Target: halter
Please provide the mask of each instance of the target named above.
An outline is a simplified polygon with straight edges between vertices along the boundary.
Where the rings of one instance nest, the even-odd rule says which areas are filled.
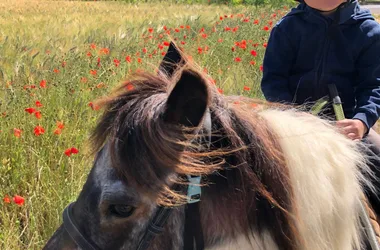
[[[173,190],[181,192],[187,191],[187,203],[185,210],[184,248],[184,250],[204,250],[204,242],[202,229],[200,221],[199,204],[201,196],[201,189],[200,185],[201,181],[201,176],[194,176],[186,175],[189,182],[186,190],[181,186],[177,184],[173,187]],[[150,222],[138,246],[137,250],[146,250],[155,237],[164,231],[165,224],[170,215],[173,210],[171,207],[159,207],[153,218]],[[63,224],[65,229],[72,240],[83,250],[101,250],[98,246],[84,235],[80,231],[72,215],[73,206],[76,202],[73,202],[66,207],[63,213]],[[207,133],[207,137],[206,141],[209,149],[211,145],[211,133],[212,127],[210,111],[208,110],[205,114],[205,118],[203,123],[203,127]]]

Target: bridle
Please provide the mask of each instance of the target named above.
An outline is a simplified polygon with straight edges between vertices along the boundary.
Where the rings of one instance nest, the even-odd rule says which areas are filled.
[[[186,192],[187,198],[187,204],[185,210],[184,246],[184,250],[204,250],[204,242],[202,229],[200,221],[199,206],[201,195],[201,189],[200,185],[201,181],[201,176],[186,176],[189,182],[185,189],[184,186],[176,184],[173,188],[173,190],[181,192]],[[137,250],[146,250],[155,237],[164,231],[165,224],[170,215],[173,210],[171,207],[164,207],[160,206],[156,212],[153,218],[150,222],[142,238],[139,243]],[[100,248],[93,242],[82,234],[77,225],[72,214],[72,210],[75,203],[74,201],[64,209],[63,216],[63,224],[65,229],[72,240],[83,250],[100,250]],[[212,127],[210,111],[208,110],[205,115],[203,127],[207,134],[205,141],[209,149],[211,145],[211,133]]]

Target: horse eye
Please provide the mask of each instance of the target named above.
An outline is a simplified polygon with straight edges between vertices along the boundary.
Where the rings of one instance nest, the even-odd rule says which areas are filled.
[[[111,205],[109,209],[112,214],[119,217],[123,217],[125,218],[131,216],[134,210],[134,207],[127,205]]]

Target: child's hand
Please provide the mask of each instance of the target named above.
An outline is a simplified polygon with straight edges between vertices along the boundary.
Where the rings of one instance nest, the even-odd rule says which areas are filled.
[[[366,132],[367,132],[367,128],[365,124],[360,120],[356,119],[343,119],[345,120],[337,121],[336,123],[337,127],[341,129],[341,133],[345,135],[349,138],[353,140],[361,140]]]

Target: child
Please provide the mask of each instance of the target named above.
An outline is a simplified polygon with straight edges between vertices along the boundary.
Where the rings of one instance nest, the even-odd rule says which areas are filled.
[[[268,43],[263,66],[263,76],[261,87],[265,97],[268,101],[302,104],[309,102],[314,102],[323,97],[329,95],[327,84],[335,84],[341,98],[346,119],[336,123],[344,135],[354,140],[364,139],[370,143],[377,155],[380,151],[380,136],[371,128],[380,117],[380,26],[374,19],[369,11],[361,8],[356,0],[304,0],[281,20],[272,30]],[[380,215],[380,201],[371,194],[369,198],[376,212]],[[380,164],[376,162],[377,168],[373,169],[378,177],[380,177]],[[378,180],[375,185],[380,186]],[[331,108],[328,114],[332,115]]]

